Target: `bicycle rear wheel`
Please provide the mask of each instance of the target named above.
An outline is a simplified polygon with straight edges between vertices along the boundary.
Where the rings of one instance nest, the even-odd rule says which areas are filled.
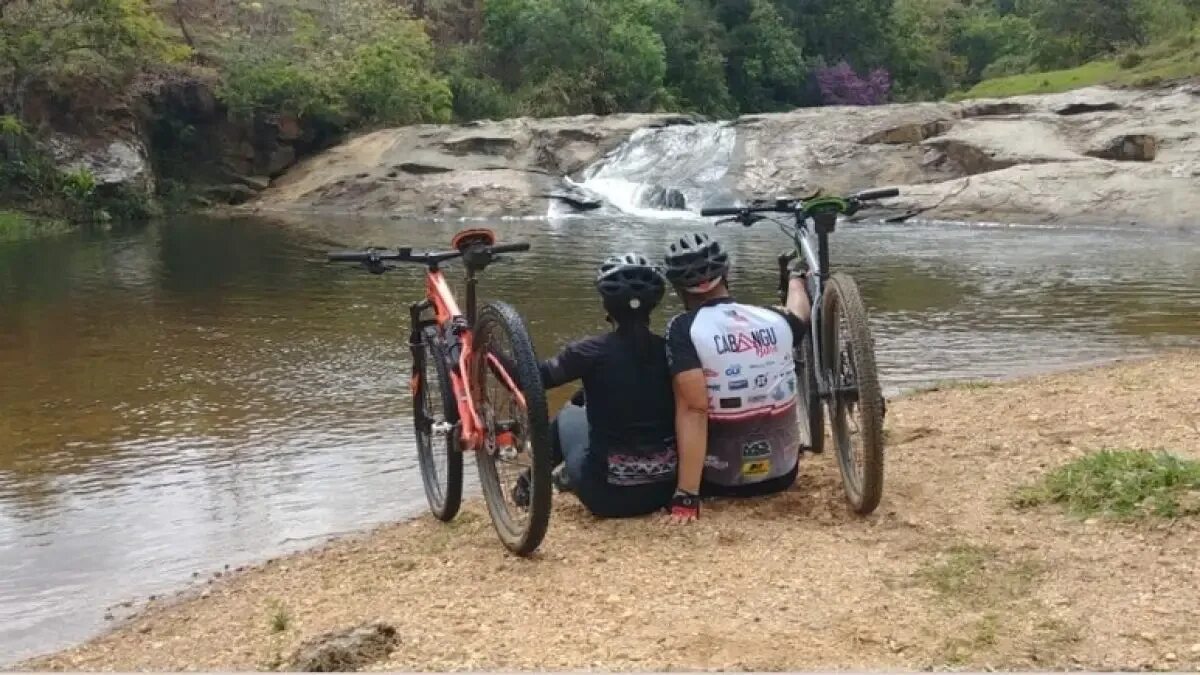
[[[475,348],[474,381],[479,390],[474,401],[485,428],[485,445],[475,453],[481,486],[490,515],[500,539],[507,548],[518,555],[529,555],[540,545],[548,528],[551,505],[551,440],[545,391],[541,383],[536,356],[524,322],[514,308],[503,302],[490,302],[479,310],[475,328]]]
[[[881,499],[883,476],[883,399],[876,369],[873,340],[869,329],[867,313],[856,283],[848,274],[834,273],[826,287],[822,315],[823,366],[826,371],[826,379],[834,387],[828,402],[832,438],[837,454],[846,496],[853,510],[864,516],[874,511]]]
[[[457,411],[443,347],[435,327],[429,324],[421,330],[420,344],[413,347],[413,402],[414,426],[417,442],[419,466],[429,507],[435,517],[443,521],[451,521],[457,514],[461,504],[463,481],[463,460],[457,433]]]

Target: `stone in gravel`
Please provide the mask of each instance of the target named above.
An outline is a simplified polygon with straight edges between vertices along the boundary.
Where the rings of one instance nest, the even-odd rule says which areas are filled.
[[[1190,646],[1190,653],[1195,654],[1200,654],[1200,643],[1197,643]]]
[[[302,672],[341,672],[354,671],[388,656],[399,642],[395,628],[387,623],[375,622],[317,636],[301,645],[288,661],[288,670]]]

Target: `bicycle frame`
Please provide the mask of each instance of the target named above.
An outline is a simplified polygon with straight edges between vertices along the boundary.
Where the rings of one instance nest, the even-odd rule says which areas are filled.
[[[486,427],[480,415],[472,392],[478,390],[472,381],[471,365],[475,357],[473,329],[476,311],[476,280],[474,271],[467,269],[467,314],[463,314],[441,270],[435,266],[430,266],[426,274],[426,298],[409,306],[412,323],[411,344],[419,344],[421,326],[435,324],[445,343],[452,388],[457,407],[461,446],[466,451],[488,450]],[[493,354],[487,354],[488,364],[523,408],[527,405],[524,396],[503,364]],[[420,315],[430,308],[434,309],[434,317],[432,321],[422,319]],[[415,396],[418,375],[414,373],[412,390]],[[498,436],[496,445],[511,445],[511,439],[506,443]]]

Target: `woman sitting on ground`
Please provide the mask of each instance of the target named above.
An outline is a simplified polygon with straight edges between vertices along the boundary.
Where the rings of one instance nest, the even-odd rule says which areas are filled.
[[[665,277],[643,256],[631,253],[610,258],[601,265],[595,282],[613,331],[569,343],[558,355],[539,364],[544,387],[555,388],[582,379],[584,400],[567,404],[554,421],[552,432],[555,442],[555,463],[566,465],[555,473],[559,487],[574,493],[594,516],[616,518],[643,515],[667,507],[674,492],[677,461],[674,443],[674,403],[664,339],[650,330],[650,314],[665,295]],[[519,481],[513,498],[519,503],[526,486]]]

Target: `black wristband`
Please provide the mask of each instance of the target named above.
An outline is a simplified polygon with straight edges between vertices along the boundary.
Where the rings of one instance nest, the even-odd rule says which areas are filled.
[[[673,512],[675,509],[694,511],[698,514],[700,507],[700,496],[680,489],[676,489],[670,503],[670,508]]]

